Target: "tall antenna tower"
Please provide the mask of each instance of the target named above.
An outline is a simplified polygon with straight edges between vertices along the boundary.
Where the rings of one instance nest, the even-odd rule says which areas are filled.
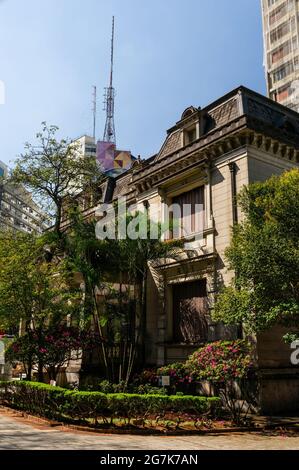
[[[112,26],[111,49],[111,61],[110,76],[110,80],[109,87],[105,87],[104,104],[104,111],[106,111],[106,120],[103,141],[109,142],[116,143],[115,129],[114,120],[114,105],[115,91],[113,87],[113,64],[114,42],[114,15],[112,18]]]
[[[92,101],[93,122],[93,137],[95,140],[96,128],[96,95],[97,91],[96,86],[93,86]]]

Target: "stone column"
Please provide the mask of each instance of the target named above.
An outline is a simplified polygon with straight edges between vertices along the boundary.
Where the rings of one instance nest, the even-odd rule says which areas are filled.
[[[166,274],[164,270],[155,270],[155,280],[157,287],[159,298],[159,309],[157,317],[157,365],[160,366],[164,365],[166,360],[165,353],[165,343],[167,335],[167,325],[166,302]],[[166,194],[163,190],[159,190],[159,194],[161,198],[161,225],[166,224],[169,220],[168,208],[170,201]],[[170,236],[168,231],[162,234],[162,240],[165,240]]]

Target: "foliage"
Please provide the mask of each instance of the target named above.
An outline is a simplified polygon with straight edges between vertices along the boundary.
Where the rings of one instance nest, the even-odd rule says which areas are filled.
[[[119,393],[124,392],[124,389],[125,387],[123,382],[117,384],[109,382],[109,380],[105,379],[107,380],[103,380],[97,384],[96,389],[98,391],[104,393]]]
[[[227,324],[236,324],[243,322],[249,333],[266,329],[277,323],[294,325],[298,322],[299,306],[299,169],[293,169],[279,176],[274,176],[265,182],[261,183],[255,183],[242,190],[239,199],[241,207],[245,215],[245,220],[233,228],[233,235],[231,243],[226,253],[230,269],[234,270],[236,275],[232,286],[224,288],[218,298],[213,316],[214,321],[222,321]]]
[[[157,375],[169,375],[171,379],[171,390],[182,383],[184,387],[204,381],[209,381],[220,398],[224,407],[230,414],[231,418],[235,423],[240,424],[245,422],[251,405],[256,405],[256,389],[254,380],[247,380],[255,378],[255,369],[253,359],[253,351],[251,345],[247,342],[243,340],[238,340],[234,341],[219,341],[210,343],[194,352],[184,363],[176,363],[162,367],[157,370]]]
[[[44,329],[38,334],[33,331],[29,331],[18,338],[10,344],[6,351],[6,359],[12,362],[19,361],[23,363],[25,368],[30,361],[32,368],[41,362],[46,370],[50,380],[56,380],[57,375],[62,367],[66,365],[71,360],[75,360],[81,357],[82,349],[87,350],[93,348],[97,339],[89,332],[82,331],[76,327],[69,327],[62,325],[53,325]]]
[[[250,345],[245,340],[238,340],[236,341],[218,341],[207,345],[194,352],[187,360],[185,366],[191,376],[196,380],[207,380],[215,382],[223,382],[238,379],[244,379],[250,377],[254,370],[254,366],[252,358]]]
[[[137,385],[143,385],[147,384],[155,386],[158,384],[158,380],[157,369],[152,368],[150,369],[144,369],[133,377],[133,383]]]
[[[41,349],[47,331],[52,328],[57,329],[64,323],[68,315],[73,321],[77,321],[81,309],[80,302],[82,294],[78,288],[71,286],[71,274],[64,260],[48,262],[45,255],[44,244],[44,238],[22,233],[2,232],[0,236],[0,328],[17,333],[21,325],[22,333],[28,333],[22,344],[22,360],[26,362],[27,377],[30,378],[33,364],[32,348],[36,342]],[[40,354],[39,373],[42,382],[43,358]]]
[[[287,332],[283,337],[285,343],[287,344],[291,344],[295,342],[297,342],[298,344],[299,338],[297,333]]]
[[[237,340],[235,341],[219,341],[210,343],[205,346],[200,348],[190,355],[185,362],[179,362],[163,366],[155,370],[145,370],[139,375],[139,379],[142,383],[157,384],[159,376],[170,376],[171,382],[176,385],[183,384],[188,384],[204,380],[223,382],[225,381],[251,377],[254,372],[254,364],[252,355],[253,351],[249,343],[244,340]]]
[[[138,237],[134,239],[129,238],[101,239],[95,239],[96,225],[95,221],[85,222],[78,211],[73,211],[71,218],[72,226],[66,237],[66,250],[70,269],[81,273],[84,286],[84,315],[86,320],[92,314],[93,323],[102,340],[101,347],[101,357],[106,369],[106,378],[112,382],[124,381],[128,385],[137,357],[137,352],[145,346],[146,282],[149,264],[157,262],[166,256],[174,255],[181,242],[166,243],[158,239],[152,239],[150,235],[150,228],[154,223],[149,220],[147,213],[143,214],[137,213],[133,216],[125,217],[124,224],[127,229],[132,223],[136,223],[136,231],[139,223],[146,224],[147,231],[146,238]],[[99,288],[104,292],[104,301],[100,307],[96,299]],[[110,353],[109,348],[115,348],[119,350],[118,356]],[[161,228],[158,223],[157,232],[161,236]],[[111,286],[118,284],[118,290]]]
[[[145,384],[133,382],[128,384],[128,386],[125,382],[117,383],[119,384],[112,383],[107,380],[103,380],[97,385],[96,390],[105,393],[118,393],[125,392],[137,394],[150,394],[167,395],[167,391],[166,391],[160,387],[156,387],[150,384],[146,383]]]
[[[135,378],[135,383],[146,384],[150,386],[158,384],[159,376],[163,375],[170,376],[170,387],[167,387],[167,393],[178,395],[178,390],[189,391],[191,387],[203,381],[209,381],[218,392],[226,408],[230,411],[232,418],[235,422],[239,422],[244,411],[248,410],[246,402],[255,403],[255,390],[252,394],[253,385],[251,384],[255,381],[246,380],[254,378],[255,370],[253,359],[253,352],[250,344],[243,340],[235,341],[219,341],[210,343],[194,352],[184,363],[179,362],[161,367],[156,370],[149,369],[144,371]],[[239,391],[241,396],[246,399],[236,400],[236,387]]]
[[[29,330],[29,332],[14,340],[6,347],[5,353],[5,357],[6,361],[13,363],[22,363],[27,378],[31,377],[31,372],[35,362],[34,356],[36,348],[36,344],[33,337],[33,332]]]
[[[161,367],[157,370],[158,377],[159,376],[170,376],[171,383],[175,385],[184,384],[188,384],[193,383],[194,379],[190,374],[190,372],[188,368],[185,363],[183,363],[177,362],[172,364]]]
[[[252,316],[253,302],[252,293],[246,289],[237,289],[231,285],[222,287],[218,295],[214,310],[212,314],[214,321],[222,321],[229,325],[235,325],[243,323],[246,325],[251,325]]]
[[[130,383],[129,388],[130,393],[144,394],[153,395],[168,395],[168,393],[166,389],[161,387],[156,387],[151,385],[145,384],[141,384],[137,386],[132,386]]]
[[[52,125],[48,126],[45,122],[42,122],[42,131],[36,134],[37,144],[26,143],[25,148],[25,153],[20,155],[16,161],[15,168],[13,172],[11,181],[18,184],[22,184],[27,187],[44,207],[50,217],[55,219],[55,232],[61,234],[61,220],[63,199],[67,196],[76,196],[80,191],[97,183],[102,173],[94,157],[83,156],[79,144],[69,141],[65,139],[57,140],[56,135],[59,128]]]
[[[229,380],[217,386],[217,392],[221,400],[224,409],[228,411],[233,422],[239,425],[248,425],[251,421],[248,415],[251,410],[256,413],[256,409],[258,393],[258,385],[256,381],[253,381],[241,379],[237,379],[233,380]]]
[[[20,319],[24,322],[25,327],[33,330],[37,330],[50,321],[56,323],[69,314],[75,315],[79,313],[78,303],[80,293],[77,289],[69,287],[70,273],[63,261],[59,263],[48,263],[45,257],[44,242],[42,237],[21,233],[1,232],[0,237],[0,294],[1,298],[0,309],[0,328],[16,330],[19,326]]]
[[[139,418],[143,419],[150,414],[157,416],[167,412],[185,413],[190,412],[196,415],[208,414],[212,415],[218,409],[220,401],[217,397],[210,398],[191,396],[179,396],[124,394],[126,393],[108,394],[97,392],[85,392],[73,391],[38,383],[22,381],[18,382],[0,382],[0,404],[9,406],[42,416],[64,420],[68,418],[84,419],[93,418],[96,423],[99,418],[110,419],[111,424],[114,419],[124,418],[129,421],[133,418]]]

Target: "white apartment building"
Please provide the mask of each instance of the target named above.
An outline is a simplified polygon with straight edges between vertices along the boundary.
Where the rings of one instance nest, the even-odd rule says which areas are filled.
[[[11,229],[9,230],[20,231],[28,233],[40,233],[49,226],[49,220],[37,204],[33,200],[31,194],[20,185],[14,185],[5,181],[8,172],[8,168],[4,163],[0,161],[0,230]]]
[[[264,43],[264,63],[266,76],[268,96],[275,101],[299,112],[299,26],[298,22],[299,12],[299,0],[262,0]]]

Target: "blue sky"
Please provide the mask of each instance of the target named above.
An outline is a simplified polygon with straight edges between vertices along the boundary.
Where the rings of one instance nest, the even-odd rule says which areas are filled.
[[[0,160],[7,163],[23,150],[24,142],[33,141],[42,121],[58,125],[62,136],[73,138],[92,131],[91,93],[93,84],[98,88],[97,137],[102,137],[105,117],[102,107],[103,88],[108,84],[111,25],[111,17],[115,14],[115,52],[114,85],[116,89],[115,116],[117,143],[118,148],[129,149],[135,154],[146,158],[157,152],[162,144],[166,130],[176,122],[185,108],[190,105],[202,107],[241,84],[265,94],[262,43],[262,28],[260,0],[170,0],[0,0],[0,78],[6,86],[6,103],[0,106]]]

